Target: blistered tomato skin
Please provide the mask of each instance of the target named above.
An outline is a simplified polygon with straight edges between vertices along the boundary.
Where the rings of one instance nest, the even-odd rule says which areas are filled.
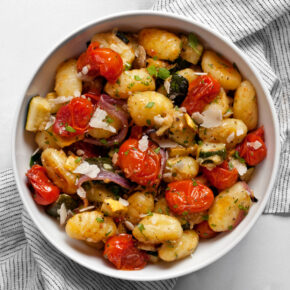
[[[132,181],[144,186],[154,186],[157,184],[159,184],[161,176],[159,176],[160,172],[161,164],[161,156],[156,145],[149,141],[147,150],[143,152],[139,149],[138,139],[130,138],[123,143],[119,149],[117,165],[121,168],[124,173],[126,177]]]
[[[148,259],[148,255],[144,252],[140,250],[135,246],[135,242],[132,235],[126,234],[119,234],[108,239],[105,244],[105,249],[103,254],[105,258],[107,258],[110,262],[114,264],[117,269],[122,270],[138,270],[142,269],[146,266]]]
[[[208,168],[203,167],[203,172],[208,181],[215,187],[221,190],[225,189],[230,187],[236,183],[238,179],[238,172],[236,168],[230,169],[229,167],[228,162],[225,161],[220,165],[211,170],[206,169]]]
[[[218,94],[220,90],[220,86],[219,82],[209,75],[204,75],[198,77],[189,84],[188,93],[181,106],[186,108],[188,114],[190,115],[195,112],[202,112],[206,105],[213,101]]]
[[[213,231],[209,226],[208,221],[204,221],[195,226],[195,229],[198,234],[200,238],[207,239],[209,239],[215,237],[218,233]]]
[[[264,128],[263,126],[248,134],[245,138],[242,143],[238,145],[236,149],[239,153],[240,156],[245,160],[248,165],[253,166],[257,165],[265,159],[267,154],[267,150],[266,146],[264,142]],[[255,141],[260,147],[256,149],[254,147]]]
[[[47,176],[46,171],[44,167],[39,165],[33,165],[32,168],[27,171],[26,175],[28,179],[34,190],[35,194],[34,199],[37,204],[44,205],[48,205],[52,203],[58,199],[60,192],[59,188],[53,184]]]
[[[56,115],[56,120],[53,126],[53,132],[58,135],[62,137],[71,137],[83,134],[87,130],[89,122],[92,116],[94,108],[93,104],[87,99],[79,97],[72,99],[70,103],[60,108]]]
[[[208,209],[212,204],[214,200],[214,195],[211,189],[197,181],[193,180],[184,180],[180,181],[173,182],[168,184],[167,189],[165,193],[165,197],[168,205],[171,211],[178,215],[186,215],[190,213],[194,213],[203,211]]]
[[[114,83],[118,79],[122,72],[123,68],[123,62],[121,56],[116,52],[109,48],[100,48],[98,42],[92,42],[89,46],[86,52],[82,54],[78,59],[77,64],[77,72],[83,72],[84,66],[87,70],[86,75],[95,78],[95,77],[102,76],[108,80],[109,82]]]

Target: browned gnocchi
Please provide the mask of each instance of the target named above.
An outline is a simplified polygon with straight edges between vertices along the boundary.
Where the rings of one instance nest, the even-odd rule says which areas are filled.
[[[199,242],[216,236],[221,232],[231,232],[247,214],[255,198],[247,183],[252,177],[256,165],[263,161],[267,153],[263,127],[258,128],[258,97],[252,83],[224,56],[208,47],[193,33],[179,33],[157,28],[145,28],[135,33],[114,30],[93,35],[87,49],[75,59],[68,59],[57,68],[54,86],[43,96],[36,96],[31,99],[27,115],[26,130],[35,135],[34,139],[39,149],[32,155],[27,176],[35,203],[44,206],[47,214],[57,219],[70,238],[79,240],[97,251],[103,251],[103,256],[121,270],[140,270],[148,263],[171,262],[188,257],[196,251]]]

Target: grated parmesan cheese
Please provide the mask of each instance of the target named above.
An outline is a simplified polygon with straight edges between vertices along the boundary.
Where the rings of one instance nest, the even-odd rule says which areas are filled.
[[[145,135],[138,141],[138,148],[143,152],[145,152],[148,148],[149,140],[148,142],[148,137],[149,136]]]
[[[240,130],[237,130],[236,135],[239,136],[243,135],[244,131],[242,129],[238,129]]]
[[[82,199],[86,198],[86,192],[83,187],[79,187],[77,190],[77,195]]]
[[[88,162],[84,161],[73,171],[73,173],[82,174],[86,175],[91,178],[96,178],[100,171],[99,167],[97,165],[93,164],[89,164]]]
[[[95,208],[95,206],[90,206],[83,208],[78,211],[81,212],[82,212],[90,210]]]
[[[81,96],[81,92],[77,90],[75,90],[73,94],[74,97],[80,97]]]
[[[130,203],[126,200],[120,197],[118,201],[124,206],[128,206],[129,204]]]
[[[113,155],[112,159],[112,163],[115,164],[117,163],[118,159],[118,153],[115,152]]]
[[[113,168],[110,164],[104,163],[103,165],[104,169],[109,170],[113,169]]]
[[[47,123],[44,129],[45,130],[49,129],[55,122],[56,118],[54,117],[56,116],[50,115],[50,119]]]
[[[124,223],[127,228],[132,231],[134,230],[134,226],[130,221],[126,220]]]
[[[196,112],[191,115],[192,119],[203,127],[208,128],[212,128],[217,127],[221,125],[222,117],[222,111],[217,109],[214,110],[210,109],[209,109],[201,113],[197,112]]]
[[[161,115],[159,114],[155,116],[154,117],[154,123],[158,126],[162,126],[163,122],[164,124],[165,118],[161,117]]]
[[[247,146],[249,146],[256,150],[260,148],[262,145],[259,141],[254,141],[256,142],[247,142]]]
[[[227,143],[231,143],[234,139],[235,137],[235,133],[233,132],[227,137],[226,141]]]
[[[94,128],[105,129],[103,130],[109,131],[113,133],[116,133],[116,129],[105,121],[104,121],[107,116],[107,112],[103,110],[98,107],[95,111],[90,121],[89,125]]]
[[[57,210],[58,215],[59,213],[60,219],[60,225],[64,225],[67,218],[67,210],[65,204],[66,203],[62,203],[60,209]]]
[[[236,168],[240,176],[244,175],[247,171],[247,166],[243,163],[242,163],[238,160],[234,158],[230,158],[230,163],[234,166],[232,167]]]
[[[77,155],[80,156],[84,155],[85,154],[84,150],[80,149],[79,148],[76,152]]]

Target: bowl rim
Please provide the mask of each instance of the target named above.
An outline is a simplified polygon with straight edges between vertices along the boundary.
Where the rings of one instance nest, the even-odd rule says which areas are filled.
[[[55,45],[44,54],[45,56],[39,63],[31,77],[27,82],[21,98],[18,102],[13,121],[12,142],[12,166],[18,191],[22,201],[29,215],[38,229],[46,239],[52,245],[63,254],[75,262],[93,271],[110,277],[134,281],[155,281],[175,278],[189,274],[201,269],[215,262],[235,247],[246,235],[252,228],[262,213],[268,201],[277,176],[280,153],[279,123],[273,101],[268,90],[265,85],[258,71],[250,61],[247,55],[242,51],[228,38],[206,24],[193,20],[188,17],[172,13],[148,10],[130,10],[111,14],[86,23],[70,32]],[[16,149],[16,136],[17,132],[19,115],[24,98],[29,87],[36,77],[43,65],[59,48],[85,30],[99,24],[113,20],[131,16],[157,16],[167,18],[171,18],[183,21],[203,29],[217,37],[227,45],[244,60],[247,65],[254,73],[260,85],[270,107],[272,120],[274,125],[275,138],[274,139],[274,146],[276,150],[274,153],[274,159],[272,173],[267,190],[264,194],[264,197],[255,214],[249,222],[245,230],[230,243],[212,258],[206,260],[197,266],[190,267],[168,275],[164,274],[161,278],[154,278],[146,277],[136,280],[132,270],[132,277],[123,278],[122,271],[115,271],[113,274],[108,271],[104,271],[105,267],[100,267],[98,271],[75,258],[73,254],[59,246],[42,228],[42,226],[38,220],[34,218],[33,213],[28,204],[22,192],[22,188],[19,175],[17,170]]]

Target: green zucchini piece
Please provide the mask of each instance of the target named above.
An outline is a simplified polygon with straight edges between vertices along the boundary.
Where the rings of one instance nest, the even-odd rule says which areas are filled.
[[[57,200],[52,204],[47,207],[45,211],[46,211],[46,213],[54,217],[58,217],[59,216],[58,211],[63,203],[64,203],[67,210],[72,210],[76,208],[77,208],[78,204],[76,200],[75,200],[69,195],[65,194],[61,194]]]

